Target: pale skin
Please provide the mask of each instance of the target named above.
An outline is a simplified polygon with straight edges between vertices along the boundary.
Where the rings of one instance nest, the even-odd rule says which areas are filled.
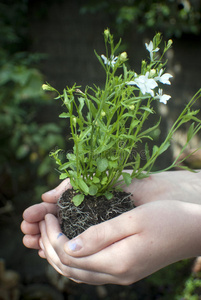
[[[186,171],[175,171],[156,174],[141,180],[134,180],[129,187],[124,187],[125,191],[132,193],[136,208],[113,219],[90,228],[74,239],[70,241],[61,231],[56,215],[56,200],[65,189],[70,188],[69,180],[65,180],[54,190],[42,195],[43,202],[28,208],[24,213],[21,228],[25,235],[23,241],[24,245],[29,248],[38,249],[40,257],[45,258],[61,274],[75,281],[94,285],[109,284],[129,285],[147,276],[168,265],[181,260],[201,255],[201,172],[194,173]]]

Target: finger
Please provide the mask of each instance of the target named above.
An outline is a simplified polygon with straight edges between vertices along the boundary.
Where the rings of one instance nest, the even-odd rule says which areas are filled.
[[[38,223],[30,223],[24,220],[23,220],[21,224],[21,231],[25,234],[30,234],[28,235],[33,234],[31,235],[39,234],[40,232]]]
[[[28,208],[24,211],[23,216],[24,220],[28,222],[28,223],[32,223],[39,222],[44,219],[44,216],[49,213],[54,214],[56,215],[57,211],[56,205],[55,204],[47,203],[43,203],[45,202],[38,204],[32,206]]]
[[[48,227],[45,226],[46,221],[40,223],[41,237],[42,243],[41,247],[44,248],[45,255],[49,263],[62,275],[67,277],[76,282],[82,283],[81,282],[89,284],[93,284],[97,285],[98,284],[109,283],[113,283],[114,279],[114,276],[97,271],[93,271],[80,268],[72,267],[78,265],[79,265],[79,259],[70,257],[62,250],[67,238],[63,234],[61,235],[59,231],[61,229],[57,226],[57,222],[54,223],[55,217],[51,215],[47,215],[46,218],[51,226],[49,230],[49,235],[48,232]],[[84,262],[85,258],[84,258],[81,266],[85,264]],[[55,239],[51,238],[55,235]],[[53,247],[51,241],[53,241]],[[57,228],[55,231],[55,226]],[[49,238],[50,235],[50,240]]]
[[[64,246],[69,240],[61,231],[61,229],[57,218],[54,216],[50,214],[48,214],[45,216],[45,220],[46,232],[48,237],[51,244],[57,253],[61,255],[62,251],[64,254]]]
[[[46,259],[46,257],[45,252],[41,249],[39,249],[38,254],[41,258]]]
[[[108,283],[123,284],[129,284],[131,281],[129,270],[131,269],[130,257],[135,256],[139,251],[134,251],[140,243],[140,235],[137,234],[121,240],[90,256],[80,257],[73,257],[68,255],[63,249],[63,245],[65,245],[65,239],[67,238],[59,233],[60,228],[55,229],[57,226],[57,221],[55,217],[51,215],[47,215],[45,219],[46,229],[48,240],[48,244],[46,241],[47,253],[52,265],[57,267],[63,275],[75,281],[78,281],[89,284],[96,284],[96,285]],[[54,253],[50,250],[52,245],[53,245],[55,251]],[[142,247],[140,247],[140,254],[142,250]],[[126,252],[129,255],[125,255]]]
[[[55,250],[52,246],[49,240],[46,229],[45,221],[41,221],[43,222],[40,222],[40,228],[41,234],[40,245],[43,251],[45,256],[48,261],[56,270],[58,272],[63,275],[64,275],[63,270],[62,272],[63,265],[60,260]],[[68,267],[66,267],[66,272],[68,275],[68,270],[67,272]],[[40,254],[42,254],[41,251]]]
[[[52,203],[56,203],[60,197],[63,192],[68,189],[72,188],[71,184],[69,179],[65,179],[54,189],[47,192],[42,195],[42,200],[45,202]]]
[[[36,249],[40,249],[39,242],[40,235],[25,235],[23,238],[23,243],[27,248]]]
[[[65,252],[75,257],[81,257],[90,255],[97,252],[118,241],[129,236],[137,233],[141,231],[142,227],[140,224],[143,222],[137,222],[141,214],[141,207],[134,208],[135,209],[125,213],[117,217],[110,220],[91,227],[77,237],[71,240],[64,245]]]
[[[121,238],[111,231],[113,227],[119,234],[119,228],[115,228],[119,222],[124,225],[126,230],[127,227],[132,228],[131,232],[127,231],[128,236],[136,236],[136,242],[139,238],[139,235],[132,232],[134,230],[134,226],[131,226],[132,224],[127,225],[125,220],[120,221],[116,222],[114,227],[107,226],[107,230],[104,230],[108,233],[107,242],[105,246],[97,247],[96,242],[99,242],[99,246],[103,238],[99,235],[100,240],[93,242],[93,236],[89,234],[85,241],[88,248],[87,252],[95,253],[94,254],[81,257],[79,254],[79,257],[68,255],[64,249],[68,240],[65,235],[62,235],[60,229],[58,221],[53,215],[46,215],[45,220],[46,227],[48,238],[50,243],[53,247],[59,258],[62,264],[69,267],[68,271],[64,270],[64,272],[71,272],[71,277],[81,279],[75,276],[81,276],[81,272],[78,272],[78,270],[88,271],[88,279],[92,280],[90,271],[92,272],[96,283],[100,280],[104,281],[107,278],[110,282],[114,281],[119,280],[119,274],[123,273],[126,268],[130,268],[129,263],[130,262],[126,263],[127,258],[123,254],[130,252],[127,248],[128,243],[128,239],[126,238],[125,233],[121,233]],[[96,228],[101,227],[106,224],[102,223],[101,226],[93,226]],[[131,255],[134,249],[130,249]],[[126,267],[122,271],[122,266]],[[111,238],[112,233],[115,235]],[[79,247],[81,247],[81,243],[79,243]],[[91,245],[92,249],[88,249]],[[104,222],[109,224],[111,222]],[[116,264],[117,260],[119,265]],[[111,223],[115,220],[113,219]],[[114,237],[116,235],[116,240]],[[88,231],[92,232],[93,230]],[[102,248],[98,250],[98,248]]]

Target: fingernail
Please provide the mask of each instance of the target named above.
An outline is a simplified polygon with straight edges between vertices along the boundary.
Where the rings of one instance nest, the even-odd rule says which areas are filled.
[[[77,238],[77,239],[70,240],[68,243],[68,248],[72,251],[76,251],[80,250],[83,246],[81,239]]]
[[[48,191],[42,194],[45,195],[49,195],[49,196],[55,193],[56,191],[56,189],[51,189],[53,190]]]

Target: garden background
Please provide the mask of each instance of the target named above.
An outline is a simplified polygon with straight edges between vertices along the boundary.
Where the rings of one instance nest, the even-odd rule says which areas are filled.
[[[0,7],[0,299],[6,300],[31,299],[51,299],[90,300],[103,299],[122,300],[182,299],[186,300],[201,299],[201,275],[198,261],[190,260],[177,263],[143,280],[128,287],[114,286],[96,287],[76,284],[60,276],[43,260],[38,257],[37,252],[25,248],[22,243],[22,235],[20,228],[23,210],[29,206],[39,202],[42,193],[56,186],[59,181],[54,162],[49,156],[49,152],[56,148],[63,148],[67,151],[72,148],[68,140],[69,134],[64,121],[59,120],[58,116],[61,111],[60,103],[53,100],[51,95],[43,92],[41,87],[46,81],[61,91],[66,85],[70,86],[75,82],[83,87],[94,84],[102,86],[104,82],[104,75],[94,53],[94,48],[100,54],[104,53],[103,30],[108,27],[118,40],[122,36],[122,50],[128,53],[129,65],[138,72],[141,60],[148,57],[144,44],[154,37],[155,32],[161,31],[165,40],[173,39],[173,47],[168,53],[168,72],[174,76],[171,87],[167,87],[167,91],[172,97],[167,106],[161,105],[157,108],[162,118],[160,131],[155,132],[154,138],[155,142],[162,140],[172,122],[186,104],[201,86],[201,0],[166,1],[142,0],[81,1],[57,0],[0,0]],[[164,167],[173,159],[185,140],[185,127],[174,138],[170,151],[158,161],[156,168]],[[186,163],[193,168],[201,168],[201,157],[198,155]],[[198,135],[191,144],[192,148],[200,146],[200,138]],[[195,107],[200,109],[201,103],[199,99]],[[138,151],[143,151],[143,147]]]

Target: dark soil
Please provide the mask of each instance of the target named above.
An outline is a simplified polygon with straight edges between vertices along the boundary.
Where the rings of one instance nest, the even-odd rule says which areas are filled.
[[[134,204],[130,197],[130,194],[123,192],[115,191],[111,200],[106,199],[104,196],[97,197],[91,196],[85,196],[85,198],[81,205],[77,207],[73,204],[72,199],[75,195],[75,191],[73,189],[69,189],[63,193],[58,202],[58,215],[62,231],[70,240],[81,233],[91,226],[95,225],[113,218],[117,216],[134,208]]]

